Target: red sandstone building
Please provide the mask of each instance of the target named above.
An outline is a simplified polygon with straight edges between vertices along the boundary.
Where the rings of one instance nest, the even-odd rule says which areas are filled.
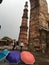
[[[26,2],[25,7],[22,19],[22,23],[20,27],[20,32],[18,41],[20,42],[18,43],[23,42],[25,44],[29,43],[27,44],[29,44],[29,48],[33,50],[37,48],[42,49],[40,50],[44,49],[43,50],[47,49],[48,51],[49,47],[49,19],[48,8],[46,0],[30,0],[30,15],[29,28],[28,27],[27,28],[28,18],[28,9],[27,8],[28,6]],[[28,37],[27,33],[30,33],[29,34],[29,38],[26,37]],[[28,28],[29,30],[29,32],[28,32]]]
[[[25,6],[25,8],[23,12],[22,21],[21,23],[19,36],[18,42],[20,43],[24,43],[24,48],[26,45],[27,43],[28,45],[28,38],[27,37],[28,33],[27,35],[28,31],[28,25],[27,27],[28,21],[28,5],[26,1]]]

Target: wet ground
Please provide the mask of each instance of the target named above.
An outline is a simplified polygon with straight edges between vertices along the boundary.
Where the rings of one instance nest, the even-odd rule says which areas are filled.
[[[29,65],[27,64],[26,64],[22,62],[21,62],[18,64],[10,64],[6,62],[0,62],[0,65]],[[32,65],[49,65],[49,62],[37,62]],[[31,65],[31,64],[30,63],[30,65]]]
[[[22,62],[21,62],[17,64],[11,64],[7,62],[2,61],[1,60],[0,65],[29,65],[27,64],[26,64]]]

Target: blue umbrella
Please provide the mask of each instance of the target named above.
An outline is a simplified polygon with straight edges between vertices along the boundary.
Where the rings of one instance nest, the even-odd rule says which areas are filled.
[[[10,52],[6,49],[1,52],[0,53],[0,61],[1,61],[6,58],[6,57],[9,53]]]
[[[20,52],[18,51],[10,51],[10,52],[6,58],[9,62],[10,63],[19,63],[21,59]]]

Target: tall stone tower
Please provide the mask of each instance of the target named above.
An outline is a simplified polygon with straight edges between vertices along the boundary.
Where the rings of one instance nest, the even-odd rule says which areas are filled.
[[[38,30],[42,27],[46,29],[48,28],[48,24],[46,20],[46,16],[48,12],[47,4],[46,0],[30,0],[30,16],[29,29],[29,43],[32,47],[30,48],[33,48],[37,46],[38,47],[42,46],[40,44],[40,30]]]
[[[21,42],[24,43],[25,46],[28,42],[27,34],[28,32],[27,33],[28,29],[28,25],[27,27],[28,19],[28,2],[26,2],[25,5],[25,7],[22,18],[22,22],[20,28],[20,32],[18,42],[21,43]]]
[[[34,65],[46,65],[46,64],[49,65],[49,14],[48,13],[47,3],[46,0],[30,0],[30,21],[29,21],[29,39],[27,40],[27,24],[22,24],[20,28],[20,37],[19,37],[19,40],[21,42],[23,41],[23,44],[24,42],[27,43],[28,42],[29,45],[28,47],[29,47],[29,49],[31,49],[32,52],[32,51],[35,57],[35,60],[36,60]],[[27,17],[26,17],[28,15],[26,14],[26,16],[24,16],[24,14],[23,14],[23,17],[22,17],[23,20],[22,21],[23,23],[27,23]],[[26,35],[24,35],[26,31]],[[23,38],[22,38],[22,35],[23,35]],[[24,11],[24,13],[26,12]],[[24,25],[26,25],[25,27]],[[23,33],[24,32],[24,34]],[[26,42],[25,41],[26,40]],[[36,51],[38,51],[36,52]],[[41,52],[43,52],[41,53]],[[26,5],[25,5],[26,6]],[[25,8],[26,9],[26,8]],[[28,11],[28,10],[27,11]],[[25,21],[24,20],[25,20]],[[22,33],[22,34],[21,33]],[[46,52],[46,53],[45,53]]]

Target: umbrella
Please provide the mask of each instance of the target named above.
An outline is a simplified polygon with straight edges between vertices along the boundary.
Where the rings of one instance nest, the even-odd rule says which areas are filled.
[[[6,58],[9,62],[10,63],[19,63],[21,59],[20,54],[20,52],[18,51],[10,51],[10,52]]]
[[[1,4],[3,0],[0,0],[0,4]]]
[[[27,51],[23,51],[22,53],[21,51],[21,60],[26,64],[34,64],[35,60],[34,55],[33,57],[33,53],[32,55],[31,53]]]
[[[0,61],[1,61],[6,58],[6,57],[9,53],[10,52],[6,49],[1,52],[0,53]]]

